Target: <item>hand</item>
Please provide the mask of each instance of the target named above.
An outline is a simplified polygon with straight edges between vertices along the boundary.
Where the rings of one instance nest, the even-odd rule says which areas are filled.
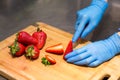
[[[107,39],[91,43],[83,47],[76,50],[75,50],[67,55],[65,57],[67,61],[68,62],[78,65],[83,65],[90,66],[92,67],[97,66],[102,63],[110,59],[120,52],[120,37],[117,33]]]
[[[73,37],[73,42],[74,42],[80,37],[81,38],[85,38],[91,31],[95,29],[96,25],[97,26],[101,19],[103,15],[103,14],[105,11],[108,5],[108,3],[103,0],[93,0],[93,1],[89,7],[88,5],[88,7],[78,11],[77,14],[77,18],[75,26],[75,29],[76,31]]]

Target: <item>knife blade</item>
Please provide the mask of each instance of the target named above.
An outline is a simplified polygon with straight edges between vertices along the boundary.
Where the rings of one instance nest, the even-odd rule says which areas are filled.
[[[87,42],[87,40],[79,38],[78,39],[77,41],[72,43],[73,47],[73,49],[77,47],[77,46],[86,42]]]
[[[73,43],[73,49],[79,45],[79,44],[84,43],[87,41],[87,40],[80,38],[79,37],[77,41]],[[80,35],[81,36],[84,30],[85,30],[89,23],[86,23],[86,24],[82,31]],[[81,25],[77,26],[80,27],[80,26]]]

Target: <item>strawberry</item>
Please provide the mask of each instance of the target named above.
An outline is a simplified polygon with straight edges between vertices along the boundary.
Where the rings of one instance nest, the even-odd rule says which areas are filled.
[[[51,65],[56,64],[56,60],[50,56],[48,55],[44,55],[46,56],[42,58],[42,62],[44,65],[48,65],[53,64]]]
[[[62,43],[57,44],[52,46],[47,47],[45,50],[47,52],[60,55],[64,53],[64,51]]]
[[[65,52],[63,56],[64,61],[65,60],[65,56],[71,52],[73,51],[73,45],[71,40],[70,40],[66,48]]]
[[[25,45],[32,45],[30,44],[36,45],[38,43],[37,39],[33,38],[30,34],[24,31],[20,31],[17,35],[17,41]]]
[[[39,50],[36,46],[32,45],[28,45],[25,50],[26,53],[25,54],[26,57],[32,60],[35,59],[37,59],[39,56],[40,51]]]
[[[45,55],[45,58],[52,64],[56,64],[56,60],[50,56],[49,55]]]
[[[14,56],[18,57],[24,54],[25,53],[25,49],[24,45],[23,45],[15,40],[15,41],[11,46],[7,46],[10,48],[10,53]]]
[[[38,32],[35,32],[31,35],[38,40],[38,42],[36,46],[39,48],[37,49],[42,49],[45,44],[47,36],[45,32],[41,30],[40,29],[38,26],[37,31]]]

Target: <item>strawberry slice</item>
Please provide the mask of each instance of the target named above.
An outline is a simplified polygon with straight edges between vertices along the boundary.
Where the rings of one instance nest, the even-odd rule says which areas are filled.
[[[64,53],[64,51],[62,43],[60,43],[55,45],[54,45],[46,48],[45,51],[51,53],[60,55]]]
[[[51,65],[56,64],[56,60],[50,56],[48,55],[44,55],[46,56],[42,58],[42,63],[46,66],[47,65]]]
[[[73,51],[73,44],[71,40],[70,40],[68,44],[64,54],[63,55],[63,59],[66,60],[65,57],[66,55]]]

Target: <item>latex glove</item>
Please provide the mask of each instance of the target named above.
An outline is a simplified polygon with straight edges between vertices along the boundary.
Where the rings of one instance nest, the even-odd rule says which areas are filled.
[[[116,33],[107,39],[99,41],[94,42],[87,45],[83,47],[73,51],[73,52],[70,53],[65,56],[65,57],[67,61],[68,62],[78,65],[83,65],[90,66],[92,67],[97,66],[102,63],[110,59],[120,52],[120,36]]]
[[[81,38],[85,38],[91,31],[95,29],[96,25],[97,26],[101,19],[108,5],[108,3],[103,0],[92,0],[92,1],[91,5],[86,8],[83,9],[78,11],[77,14],[77,18],[76,22],[75,27],[76,32],[75,33],[72,40],[74,42],[80,37]]]

